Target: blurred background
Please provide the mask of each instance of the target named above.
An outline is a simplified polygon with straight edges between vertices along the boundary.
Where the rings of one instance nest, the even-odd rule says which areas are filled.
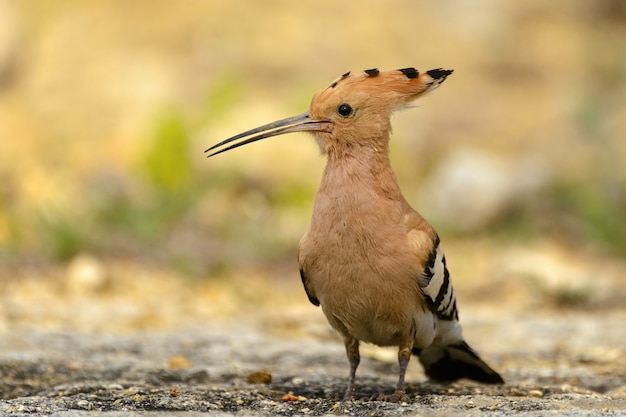
[[[626,5],[622,0],[501,2],[492,0],[439,2],[406,0],[348,2],[267,0],[254,2],[137,0],[133,2],[60,0],[52,2],[0,0],[0,327],[33,320],[57,326],[96,326],[92,321],[71,318],[102,307],[111,323],[152,324],[174,323],[186,314],[229,314],[266,304],[277,296],[309,308],[298,278],[296,255],[297,242],[308,227],[313,201],[324,164],[315,143],[303,133],[268,140],[207,160],[203,149],[243,130],[306,111],[312,95],[342,73],[376,67],[383,70],[413,66],[422,71],[442,67],[456,70],[437,93],[420,101],[418,107],[393,116],[392,160],[407,199],[437,228],[445,244],[461,302],[506,303],[510,308],[548,305],[560,308],[624,306],[626,262]],[[101,298],[96,305],[86,295]]]

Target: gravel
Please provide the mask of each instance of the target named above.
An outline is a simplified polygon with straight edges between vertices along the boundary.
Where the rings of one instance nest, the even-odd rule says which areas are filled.
[[[53,330],[22,326],[2,331],[0,342],[0,416],[149,416],[166,414],[176,416],[221,416],[225,415],[278,416],[355,415],[361,416],[448,415],[485,416],[569,416],[626,416],[626,312],[618,309],[606,311],[537,313],[528,317],[499,315],[496,322],[488,311],[465,320],[465,331],[471,343],[508,380],[504,386],[490,386],[464,381],[446,385],[427,382],[416,360],[412,362],[407,377],[410,402],[401,404],[361,400],[342,402],[336,399],[343,393],[348,367],[341,341],[326,328],[317,310],[311,309],[311,316],[287,330],[276,325],[276,317],[251,317],[205,324],[189,323],[183,328],[120,333]],[[357,398],[368,398],[375,394],[392,392],[397,370],[395,351],[364,346],[362,363],[357,374]],[[266,383],[248,383],[249,379]]]

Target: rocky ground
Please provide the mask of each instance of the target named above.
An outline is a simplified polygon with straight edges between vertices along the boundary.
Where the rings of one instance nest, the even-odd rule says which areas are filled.
[[[229,415],[276,416],[355,415],[364,416],[436,415],[499,416],[522,415],[615,416],[626,414],[626,310],[618,306],[606,309],[536,309],[531,311],[469,302],[461,312],[467,340],[508,380],[504,386],[489,386],[463,381],[444,386],[427,381],[417,361],[412,361],[407,377],[410,402],[400,404],[362,400],[343,402],[336,400],[344,391],[348,367],[341,340],[329,329],[319,310],[307,304],[303,294],[290,300],[278,296],[272,303],[248,306],[227,317],[207,310],[201,315],[190,292],[206,302],[209,293],[181,288],[179,300],[167,285],[157,285],[159,277],[152,277],[157,293],[137,282],[104,290],[99,294],[70,293],[67,286],[38,281],[40,296],[33,295],[25,280],[3,289],[11,298],[4,298],[0,344],[0,415],[14,416],[151,415]],[[362,398],[393,391],[397,370],[395,350],[364,346],[362,363],[357,374],[357,397]],[[228,302],[222,300],[215,307],[229,313]],[[175,303],[164,296],[170,291]]]

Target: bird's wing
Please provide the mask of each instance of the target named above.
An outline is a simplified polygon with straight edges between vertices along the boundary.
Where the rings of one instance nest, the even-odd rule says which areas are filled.
[[[303,260],[301,256],[301,250],[303,245],[306,244],[306,241],[308,233],[303,236],[300,242],[298,249],[298,259],[300,267],[300,274],[303,285],[308,298],[311,303],[316,306],[320,306],[320,301],[314,293],[309,283],[307,278]]]
[[[313,305],[318,306],[320,305],[320,303],[316,296],[313,295],[309,287],[308,286],[308,281],[306,277],[305,273],[303,269],[300,269],[300,274],[303,285],[306,293],[309,300]]]
[[[458,320],[458,313],[456,303],[456,299],[450,279],[450,275],[446,265],[445,256],[438,235],[434,233],[428,239],[430,248],[425,247],[424,242],[419,246],[422,252],[425,250],[429,251],[427,257],[422,256],[423,262],[423,270],[418,278],[418,284],[430,309],[439,319],[448,320]],[[423,240],[423,233],[419,236]]]
[[[467,378],[486,383],[503,383],[503,378],[478,356],[463,339],[461,327],[458,321],[458,314],[455,297],[440,240],[433,230],[431,234],[424,233],[414,234],[413,239],[420,239],[418,243],[412,242],[414,247],[423,249],[417,254],[421,256],[423,270],[418,279],[418,285],[430,309],[437,318],[437,327],[435,339],[431,345],[422,349],[414,348],[413,353],[418,355],[427,375],[433,379],[443,381],[451,381],[461,378]],[[429,256],[424,256],[427,250]],[[426,249],[429,245],[431,250]]]

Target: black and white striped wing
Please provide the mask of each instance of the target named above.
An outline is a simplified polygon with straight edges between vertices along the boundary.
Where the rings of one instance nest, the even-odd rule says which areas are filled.
[[[435,236],[432,249],[423,272],[418,281],[420,287],[431,310],[440,318],[446,320],[458,320],[458,313],[456,305],[456,300],[449,273],[446,264],[445,255],[441,246],[439,237]]]
[[[438,236],[435,236],[432,249],[422,274],[419,279],[419,286],[424,295],[430,309],[437,317],[437,333],[434,343],[423,349],[414,348],[413,353],[418,355],[427,375],[433,379],[441,381],[451,381],[462,378],[466,378],[485,383],[504,383],[503,378],[478,356],[463,339],[459,322],[455,295],[451,284],[443,250]]]

